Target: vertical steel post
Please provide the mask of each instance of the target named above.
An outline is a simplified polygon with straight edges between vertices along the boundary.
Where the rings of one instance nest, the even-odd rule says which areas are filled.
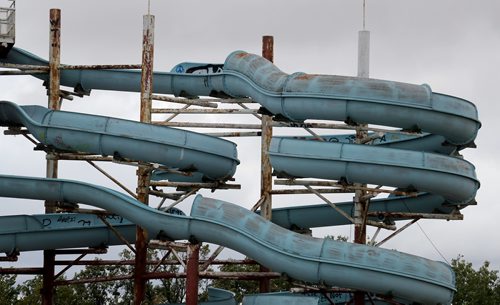
[[[260,208],[261,212],[261,216],[269,220],[272,218],[272,198],[271,194],[272,188],[272,168],[269,156],[269,150],[273,132],[272,125],[272,117],[268,115],[262,115],[261,152],[261,197],[263,201]],[[273,63],[274,57],[274,40],[273,36],[262,36],[262,56]],[[261,293],[269,292],[270,288],[270,280],[266,278],[261,278],[259,287]],[[266,272],[270,271],[265,267],[260,265],[260,272]]]
[[[154,47],[154,15],[143,15],[143,43],[142,60],[140,117],[140,122],[151,123],[151,113],[152,101],[151,99],[153,83],[153,69]],[[147,231],[137,225],[136,234],[136,250],[134,280],[134,305],[140,305],[144,299],[145,293],[146,281],[144,276],[146,271],[147,251]],[[149,170],[147,164],[140,164],[137,171],[138,180],[137,187],[137,199],[147,205],[148,203],[148,193],[150,178]]]
[[[49,19],[50,23],[49,42],[49,84],[48,89],[49,93],[48,106],[49,109],[60,110],[60,98],[59,94],[60,78],[60,41],[61,19],[61,13],[60,9],[51,9]],[[52,305],[54,300],[54,292],[55,254],[55,250],[45,250],[43,262],[43,277],[41,293],[43,305]],[[53,158],[47,158],[46,169],[46,178],[58,178],[58,161]],[[55,202],[49,201],[45,201],[45,213],[51,213],[55,212]]]
[[[355,243],[364,244],[366,243],[366,225],[363,221],[363,218],[366,212],[368,205],[368,199],[362,199],[366,192],[361,190],[356,190],[354,199],[355,209],[354,214],[355,226],[354,235],[355,233],[354,241]],[[359,32],[358,41],[358,77],[367,78],[369,77],[369,57],[370,35],[369,31],[364,30]],[[364,299],[365,293],[361,291],[357,291],[354,295],[354,305],[364,305],[365,303]],[[367,131],[357,130],[356,133],[356,142],[361,145],[361,140],[367,136]],[[368,124],[360,124],[360,127],[366,127]],[[360,184],[355,184],[358,186],[367,186]]]
[[[199,272],[199,256],[200,244],[189,244],[187,249],[187,253],[188,259],[187,257],[186,276],[186,305],[198,305],[198,294]]]

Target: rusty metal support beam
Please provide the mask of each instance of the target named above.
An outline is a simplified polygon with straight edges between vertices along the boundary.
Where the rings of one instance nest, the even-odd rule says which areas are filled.
[[[116,70],[123,69],[141,69],[143,65],[139,64],[119,64],[97,65],[69,65],[63,64],[65,65],[60,65],[60,69],[67,70],[108,70],[112,69]]]
[[[412,221],[406,224],[402,227],[397,230],[387,237],[380,242],[374,245],[377,247],[381,246],[383,244],[391,239],[418,221],[420,219],[413,219]]]
[[[334,181],[312,180],[281,179],[283,180],[276,179],[274,182],[275,185],[291,185],[314,186],[327,186],[336,187],[352,191],[359,190],[363,190],[368,192],[377,193],[385,193],[392,194],[400,196],[417,196],[418,192],[408,192],[402,191],[381,189],[380,187],[375,187],[375,188],[359,186],[351,185],[347,185]]]
[[[59,69],[60,61],[60,43],[61,21],[61,11],[58,9],[51,9],[49,15],[50,20],[49,49],[49,82],[48,89],[49,93],[48,108],[54,110],[59,110],[61,106],[60,101],[60,94],[59,90],[60,84],[60,73]],[[43,253],[43,274],[41,294],[42,296],[42,305],[52,305],[54,301],[54,292],[55,254],[54,250],[45,250]],[[46,166],[46,178],[58,178],[58,160],[49,160],[47,157]],[[45,201],[45,213],[55,213],[56,203],[51,201]]]
[[[257,114],[259,110],[255,109],[205,109],[195,108],[191,109],[173,108],[153,108],[151,113],[162,114],[160,113],[175,114]]]
[[[49,66],[37,65],[26,65],[18,64],[4,63],[0,63],[0,68],[14,69],[25,70],[41,70],[47,72],[50,70]]]
[[[366,213],[368,216],[379,217],[393,218],[414,219],[431,219],[454,220],[464,220],[464,215],[459,213],[453,214],[445,214],[423,213],[412,213],[394,212],[390,212],[374,211]]]
[[[104,170],[93,162],[89,160],[87,160],[85,161],[113,182],[133,197],[137,199],[137,197],[135,193],[130,190],[124,185],[115,178],[109,174]]]
[[[352,193],[355,191],[351,190],[342,189],[334,188],[327,188],[323,189],[315,189],[315,192],[313,192],[308,189],[275,189],[270,192],[270,194],[275,195],[283,195],[302,194],[311,194],[316,192],[319,193],[336,193],[334,194],[343,193]]]
[[[223,251],[225,247],[221,246],[219,246],[212,254],[203,264],[200,268],[200,271],[204,271],[212,264],[213,264],[218,255]]]
[[[198,297],[199,275],[199,256],[200,244],[196,243],[197,244],[189,244],[187,250],[187,257],[186,280],[186,305],[198,305]]]
[[[206,183],[199,183],[181,182],[177,182],[155,181],[151,181],[149,186],[166,187],[177,187],[188,188],[192,188],[219,189],[241,189],[241,185],[221,183],[216,182]]]
[[[183,195],[181,195],[183,196],[172,203],[164,209],[163,210],[167,211],[183,201],[192,195],[197,193],[199,190],[199,188],[194,188],[187,193]],[[157,209],[161,209],[163,202],[158,205]]]
[[[80,255],[73,261],[74,262],[69,264],[54,276],[54,280],[55,280],[60,276],[63,274],[73,266],[74,266],[74,263],[79,261],[83,259],[83,258],[88,254],[84,253]],[[54,263],[55,265],[55,262]]]
[[[156,100],[166,102],[184,104],[188,106],[194,105],[204,107],[214,108],[218,108],[218,104],[209,99],[196,99],[196,100],[180,98],[170,97],[167,96],[155,95],[154,94],[151,96],[153,100]],[[157,110],[162,110],[160,109],[154,109],[153,113],[166,113],[164,112],[154,112]],[[178,109],[177,108],[174,110],[181,110],[184,108]]]
[[[98,216],[103,223],[121,240],[124,244],[128,246],[131,251],[136,254],[137,253],[133,246],[129,243],[123,235],[118,231],[107,221],[103,215],[98,215]]]
[[[230,132],[210,133],[203,133],[206,135],[217,137],[250,137],[261,136],[263,132],[259,131],[252,131],[250,132]]]
[[[17,268],[9,267],[7,268],[0,268],[0,274],[18,274],[18,275],[22,274],[26,275],[39,274],[44,274],[44,268]]]
[[[33,70],[25,70],[21,71],[11,70],[7,70],[3,71],[0,71],[0,76],[10,76],[15,75],[13,76],[22,75],[26,75],[41,74],[45,74],[49,73],[47,71]]]
[[[106,254],[108,249],[104,248],[90,248],[88,249],[61,249],[55,250],[55,254],[58,255],[66,255],[85,254]]]
[[[148,14],[143,16],[143,33],[142,56],[141,90],[140,97],[140,121],[146,123],[151,123],[152,93],[153,95],[153,70],[154,48],[154,24],[155,16]],[[134,274],[134,305],[141,305],[145,297],[146,281],[144,277],[146,270],[148,232],[139,226],[137,226],[136,233],[136,250]],[[137,199],[148,206],[149,196],[150,170],[147,164],[140,162],[137,171]]]
[[[263,200],[260,206],[260,215],[269,221],[272,217],[272,168],[269,153],[273,131],[273,123],[272,116],[266,115],[262,115],[261,120],[261,129],[262,133],[261,138],[261,186],[260,195]],[[271,62],[274,60],[274,40],[273,36],[262,36],[262,56]],[[270,282],[268,278],[264,278],[259,281],[259,289],[260,293],[266,293],[270,291]],[[260,272],[268,272],[271,270],[260,264]]]
[[[62,265],[64,266],[70,264],[81,266],[89,265],[94,266],[121,265],[134,265],[136,261],[132,260],[81,260],[77,262],[73,260],[56,260],[54,265]],[[205,264],[209,263],[209,265],[240,265],[238,264],[253,265],[258,264],[257,262],[249,259],[239,260],[225,259],[227,260],[217,260],[209,261],[209,259],[204,260],[199,260],[200,267],[200,271],[206,271],[201,269]],[[147,261],[147,265],[182,265],[178,260],[169,259],[165,259],[164,261],[159,260],[155,260]]]
[[[275,272],[201,272],[198,278],[209,279],[225,279],[248,280],[257,280],[261,278],[267,278],[271,279],[276,278],[280,278],[282,274]],[[123,280],[128,280],[133,278],[133,275],[121,275],[123,276],[104,277],[85,279],[60,280],[53,283],[57,286],[82,284],[114,281]],[[148,280],[151,279],[185,278],[187,277],[186,273],[155,272],[157,273],[148,273],[143,277]]]

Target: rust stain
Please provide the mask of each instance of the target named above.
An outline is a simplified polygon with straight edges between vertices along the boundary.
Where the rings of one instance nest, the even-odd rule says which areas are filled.
[[[237,54],[236,55],[237,58],[242,58],[248,56],[249,54],[245,52],[242,52]]]
[[[313,74],[302,74],[298,76],[294,79],[299,80],[310,80],[318,76],[319,75]]]

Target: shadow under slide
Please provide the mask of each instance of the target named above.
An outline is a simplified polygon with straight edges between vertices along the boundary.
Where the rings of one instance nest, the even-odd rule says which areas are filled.
[[[253,258],[260,263],[276,271],[307,282],[319,283],[369,291],[425,304],[450,304],[454,291],[454,275],[450,267],[446,264],[399,252],[394,250],[380,249],[369,246],[354,244],[327,239],[314,238],[289,231],[266,220],[258,215],[239,206],[219,200],[197,196],[194,201],[190,216],[173,215],[146,206],[132,198],[113,190],[81,182],[66,180],[0,175],[0,196],[4,197],[33,199],[86,204],[101,208],[121,216],[146,229],[151,238],[174,240],[185,240],[210,242],[228,247]],[[39,245],[44,248],[59,248],[70,242],[63,234],[53,239],[50,244]]]

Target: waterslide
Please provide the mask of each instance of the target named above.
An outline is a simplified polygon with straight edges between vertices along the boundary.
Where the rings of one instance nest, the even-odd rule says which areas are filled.
[[[355,182],[379,184],[431,193],[412,198],[393,198],[382,200],[379,205],[393,208],[392,201],[402,206],[422,207],[418,204],[409,204],[414,199],[428,203],[425,196],[434,196],[427,210],[460,208],[472,203],[479,184],[471,164],[459,158],[436,154],[438,152],[448,154],[472,145],[480,125],[474,105],[464,100],[432,92],[428,86],[419,86],[386,81],[297,73],[288,76],[263,58],[237,50],[229,56],[221,72],[203,75],[185,73],[184,63],[174,67],[175,73],[155,73],[154,92],[190,96],[204,95],[217,96],[250,96],[278,118],[299,121],[310,118],[377,124],[430,133],[415,137],[413,144],[398,148],[298,140],[287,138],[274,138],[270,152],[274,170],[287,176],[324,178]],[[190,217],[170,215],[140,205],[132,199],[110,190],[72,181],[3,176],[0,180],[1,196],[57,200],[94,204],[118,214],[148,229],[150,235],[176,239],[192,238],[224,245],[246,254],[272,269],[302,280],[376,292],[426,304],[450,304],[454,289],[454,278],[450,268],[444,264],[393,251],[314,238],[298,235],[266,221],[253,213],[224,202],[198,197],[195,201]],[[139,71],[63,71],[61,84],[84,90],[97,89],[139,91]],[[51,127],[33,111],[4,102],[5,110],[1,110],[3,125],[23,125],[32,129],[27,122],[38,128],[57,129],[59,123]],[[20,64],[46,64],[42,59],[19,49],[13,49],[5,60]],[[434,143],[426,152],[411,150],[418,149],[420,139]],[[103,202],[88,197],[96,194],[97,190],[110,200]],[[215,175],[208,171],[203,175],[212,179],[226,178],[228,174]],[[31,191],[19,194],[14,191],[20,186]],[[121,145],[120,134],[112,138]],[[303,227],[313,226],[318,224],[297,225],[294,219],[293,224]],[[78,131],[80,126],[64,126]],[[116,201],[126,201],[129,205],[116,204]],[[82,134],[96,132],[85,129]],[[93,192],[81,191],[93,187]],[[75,149],[73,144],[65,149]],[[141,160],[141,156],[129,157]]]

